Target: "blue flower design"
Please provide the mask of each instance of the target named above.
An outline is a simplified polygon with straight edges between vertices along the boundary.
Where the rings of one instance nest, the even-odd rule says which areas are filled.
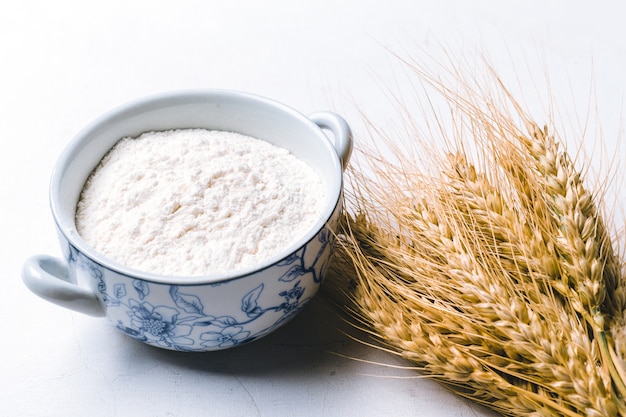
[[[271,278],[255,283],[253,288],[248,288],[239,301],[239,312],[229,309],[221,310],[192,287],[154,283],[147,281],[113,273],[111,279],[107,279],[107,269],[91,260],[70,245],[68,261],[87,273],[92,279],[101,299],[107,305],[107,314],[118,330],[135,339],[151,345],[181,351],[202,351],[223,349],[248,343],[280,326],[296,314],[312,298],[304,296],[310,286],[319,284],[326,264],[325,254],[333,244],[334,236],[325,229],[317,238],[275,265],[282,271],[275,279],[281,287],[276,293],[267,293],[269,288],[274,288]],[[230,285],[231,281],[211,283],[211,287]],[[261,328],[255,322],[267,323]]]
[[[300,286],[300,281],[297,281],[294,286],[290,289],[279,293],[280,296],[284,297],[286,301],[279,306],[285,313],[289,313],[298,308],[300,299],[304,292],[304,288]]]
[[[289,304],[290,303],[296,302],[300,299],[304,292],[304,288],[300,286],[300,281],[298,281],[292,288],[286,291],[283,291],[278,294],[286,299]]]
[[[217,347],[224,348],[233,346],[242,343],[249,337],[250,333],[249,331],[244,331],[242,326],[230,326],[223,328],[219,331],[212,331],[201,333],[200,338],[204,341],[202,345],[209,348],[213,348]]]
[[[178,310],[169,307],[161,306],[155,307],[147,302],[140,303],[131,299],[130,302],[130,310],[128,313],[131,319],[130,327],[136,332],[135,338],[140,338],[150,343],[166,347],[174,347],[177,345],[192,345],[194,340],[184,337],[191,334],[192,326],[181,324],[177,324]]]

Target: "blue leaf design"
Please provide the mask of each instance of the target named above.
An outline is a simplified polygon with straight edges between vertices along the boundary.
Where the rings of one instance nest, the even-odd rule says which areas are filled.
[[[137,292],[140,299],[143,300],[150,292],[149,284],[142,280],[134,280],[133,282],[133,286]]]
[[[298,254],[297,253],[293,253],[286,258],[277,263],[276,262],[276,266],[286,266],[290,265],[295,262],[300,258]]]
[[[228,316],[222,316],[215,318],[212,322],[212,324],[219,326],[224,328],[236,325],[239,323],[232,317]]]
[[[306,271],[301,265],[294,265],[282,276],[278,279],[281,281],[284,282],[291,282],[297,278],[307,273],[307,269]]]
[[[181,308],[188,313],[203,314],[203,306],[199,298],[195,295],[183,294],[179,293],[178,297],[175,301],[176,305]]]
[[[264,287],[263,283],[257,287],[244,296],[242,300],[242,311],[249,315],[250,317],[251,313],[254,316],[258,316],[259,309],[257,303],[258,299]]]
[[[252,310],[247,312],[247,316],[255,319],[262,315],[265,312],[261,308],[257,306]]]
[[[318,236],[318,240],[322,243],[325,244],[329,242],[331,232],[326,228],[322,230]]]
[[[204,309],[203,305],[199,297],[189,294],[179,293],[177,286],[171,286],[169,292],[176,305],[188,313],[204,315],[203,309]]]
[[[170,295],[173,300],[176,301],[178,297],[178,291],[179,287],[177,286],[172,285],[169,290]]]
[[[118,299],[124,298],[127,294],[126,288],[125,284],[116,284],[113,289],[115,298]]]

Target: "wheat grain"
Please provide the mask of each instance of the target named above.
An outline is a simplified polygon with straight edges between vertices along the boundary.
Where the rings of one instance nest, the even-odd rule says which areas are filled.
[[[334,275],[345,278],[329,289],[346,301],[355,320],[372,333],[384,347],[413,362],[422,372],[448,385],[454,391],[507,415],[578,415],[611,416],[625,415],[622,366],[615,358],[625,353],[612,340],[623,340],[624,308],[622,265],[592,195],[584,187],[582,178],[547,129],[539,129],[520,111],[521,118],[531,130],[527,136],[488,94],[482,107],[475,97],[456,96],[443,84],[435,87],[465,113],[475,141],[485,150],[480,167],[470,162],[462,144],[433,163],[442,173],[434,176],[413,166],[403,150],[396,146],[397,166],[370,149],[374,181],[353,166],[351,173],[354,193],[351,202],[357,214],[347,216],[343,225],[344,240]]]
[[[576,334],[565,327],[558,329],[546,329],[544,319],[528,309],[525,304],[512,302],[509,309],[507,300],[497,299],[502,294],[481,290],[474,284],[460,286],[458,297],[471,294],[482,302],[476,303],[472,300],[462,313],[458,311],[459,299],[446,303],[433,304],[432,295],[417,297],[418,291],[404,287],[385,278],[389,271],[379,267],[378,271],[370,269],[367,278],[358,284],[360,296],[358,304],[362,306],[361,314],[366,314],[386,343],[394,345],[404,357],[424,366],[425,371],[446,381],[462,382],[462,392],[482,391],[481,400],[487,403],[498,400],[496,407],[502,412],[510,408],[511,404],[505,404],[513,393],[510,383],[502,376],[503,369],[509,374],[526,375],[531,364],[542,363],[543,367],[535,369],[530,374],[539,380],[571,381],[567,368],[556,363],[560,357],[551,357],[559,351],[553,347],[555,342],[543,339],[551,330],[557,330],[567,337]],[[517,413],[525,400],[525,411],[536,410],[536,399],[531,396],[517,395]],[[424,287],[439,284],[423,276]],[[562,415],[562,410],[554,406],[552,415]],[[575,361],[568,361],[578,365],[582,365]]]

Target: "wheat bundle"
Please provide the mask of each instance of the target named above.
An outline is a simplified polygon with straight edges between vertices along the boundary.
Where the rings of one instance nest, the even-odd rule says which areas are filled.
[[[623,261],[620,257],[618,236],[605,221],[600,193],[589,191],[569,154],[560,145],[552,126],[539,127],[524,111],[494,73],[490,72],[497,93],[475,88],[468,82],[454,88],[414,66],[417,76],[445,98],[461,127],[443,135],[449,140],[443,151],[434,151],[427,138],[413,137],[413,144],[401,143],[376,131],[394,154],[393,162],[378,148],[362,149],[362,163],[353,165],[348,175],[351,189],[339,252],[326,290],[342,300],[356,325],[373,334],[382,347],[409,360],[422,374],[435,378],[454,391],[509,416],[626,416],[625,339],[626,281]],[[428,152],[429,168],[415,161],[414,155]]]

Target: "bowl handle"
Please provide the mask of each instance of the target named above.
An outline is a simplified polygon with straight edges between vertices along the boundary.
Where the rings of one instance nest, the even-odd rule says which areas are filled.
[[[349,161],[353,146],[351,129],[345,120],[339,115],[335,113],[326,111],[311,113],[308,117],[321,128],[330,130],[334,137],[334,146],[342,164],[342,168],[345,170]]]
[[[94,293],[70,281],[66,263],[59,259],[54,257],[43,255],[38,255],[30,258],[25,262],[22,272],[22,278],[26,286],[35,294],[44,299],[60,306],[92,316],[101,317],[106,314],[98,299]]]

